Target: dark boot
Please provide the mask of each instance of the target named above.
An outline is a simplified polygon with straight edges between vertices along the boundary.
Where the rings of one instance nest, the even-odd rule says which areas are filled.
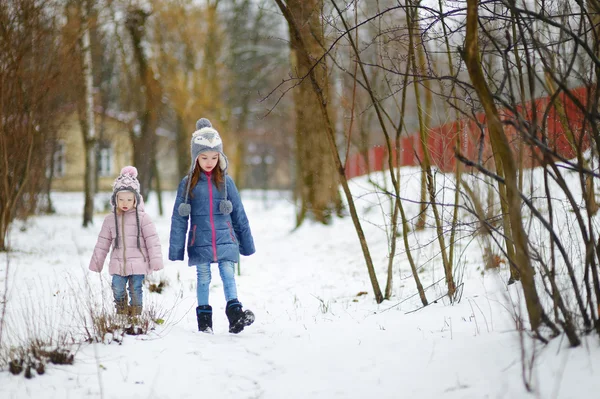
[[[243,310],[242,305],[237,299],[233,299],[227,302],[226,312],[229,322],[229,332],[236,334],[242,331],[244,327],[252,324],[255,320],[255,316],[253,312],[249,310]]]
[[[212,333],[212,306],[208,305],[197,306],[196,310],[198,326],[198,330],[201,332]]]

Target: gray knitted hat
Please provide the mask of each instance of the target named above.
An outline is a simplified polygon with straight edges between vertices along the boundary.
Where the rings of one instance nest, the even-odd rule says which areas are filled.
[[[134,166],[125,166],[121,171],[119,176],[115,180],[113,184],[113,193],[110,200],[113,210],[116,227],[115,249],[119,247],[119,229],[116,212],[117,208],[117,194],[122,191],[128,191],[134,193],[136,204],[135,210],[136,214],[137,230],[137,247],[140,248],[140,227],[138,209],[141,203],[140,184],[137,178],[138,172]]]
[[[223,151],[223,144],[219,134],[212,126],[211,122],[205,118],[201,118],[196,123],[196,131],[192,134],[191,145],[191,165],[189,170],[184,202],[179,206],[178,211],[181,216],[188,216],[191,211],[191,206],[188,202],[188,197],[191,181],[191,177],[193,172],[199,155],[204,152],[214,151],[219,153],[219,166],[224,173],[225,179],[227,175],[228,161]],[[219,205],[219,209],[222,214],[229,214],[232,210],[232,203],[227,198],[227,185],[225,180],[223,187],[224,198]]]

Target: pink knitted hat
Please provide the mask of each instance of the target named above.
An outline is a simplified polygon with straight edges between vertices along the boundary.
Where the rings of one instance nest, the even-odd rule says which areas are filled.
[[[138,173],[137,169],[133,166],[125,166],[121,171],[119,176],[115,180],[113,184],[113,193],[115,194],[120,191],[126,190],[131,191],[138,197],[140,196],[140,184],[137,179]]]

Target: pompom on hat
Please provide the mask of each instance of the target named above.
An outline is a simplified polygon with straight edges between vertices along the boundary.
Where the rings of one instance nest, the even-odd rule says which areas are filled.
[[[125,166],[121,171],[119,175],[115,180],[113,184],[113,193],[110,200],[113,210],[116,227],[115,249],[119,247],[119,228],[117,218],[117,196],[119,192],[126,191],[132,192],[135,197],[135,207],[137,227],[137,245],[140,249],[140,227],[138,210],[138,206],[142,203],[142,199],[140,191],[140,184],[137,178],[138,174],[137,168],[133,166]]]
[[[121,171],[119,175],[115,180],[113,184],[113,195],[111,198],[111,204],[116,207],[116,194],[120,191],[130,191],[135,194],[137,203],[139,203],[140,197],[140,184],[137,178],[138,174],[137,168],[133,166],[125,166]]]
[[[219,165],[226,178],[228,166],[228,161],[223,151],[223,144],[220,135],[212,126],[211,122],[205,118],[200,118],[196,123],[196,130],[192,135],[190,147],[191,151],[191,165],[189,170],[184,202],[178,207],[178,213],[182,216],[188,216],[191,211],[191,206],[188,202],[188,198],[192,173],[193,173],[199,155],[204,152],[214,151],[219,153]],[[219,205],[219,209],[222,214],[229,214],[232,210],[232,203],[227,198],[227,186],[226,179],[223,185],[224,198]]]

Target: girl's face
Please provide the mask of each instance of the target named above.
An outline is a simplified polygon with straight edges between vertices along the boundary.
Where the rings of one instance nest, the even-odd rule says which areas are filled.
[[[197,159],[198,165],[206,172],[211,172],[215,168],[219,161],[219,153],[214,151],[208,151],[200,154]]]
[[[135,194],[129,191],[122,191],[118,193],[117,194],[117,205],[118,209],[124,212],[135,207]]]

